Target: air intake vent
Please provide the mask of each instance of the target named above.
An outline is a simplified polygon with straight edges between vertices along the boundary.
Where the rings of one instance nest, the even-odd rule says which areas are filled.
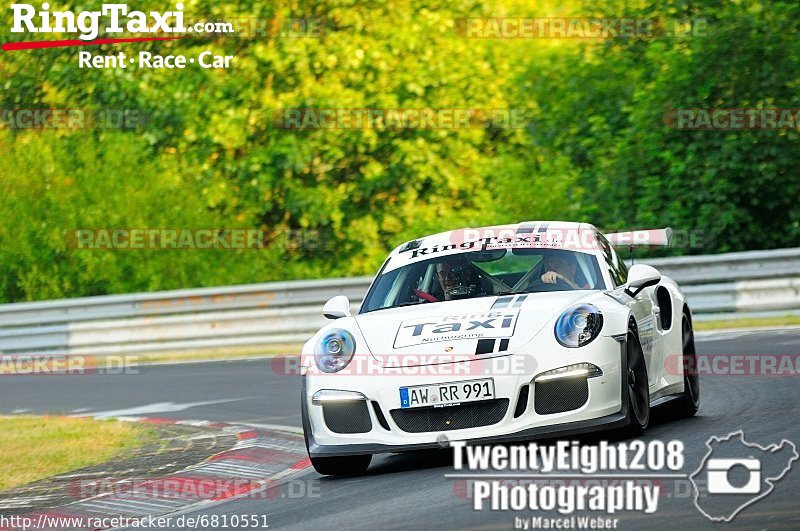
[[[436,432],[486,426],[498,423],[504,418],[509,406],[509,399],[505,398],[447,407],[426,407],[390,410],[394,421],[402,431],[411,433]]]
[[[363,433],[371,431],[372,427],[372,423],[366,401],[361,400],[338,403],[327,403],[323,405],[323,415],[326,425],[332,432],[344,434]]]
[[[550,379],[542,382],[536,382],[534,390],[534,404],[535,412],[541,415],[558,413],[575,410],[583,406],[588,401],[588,381],[586,377],[566,377]]]

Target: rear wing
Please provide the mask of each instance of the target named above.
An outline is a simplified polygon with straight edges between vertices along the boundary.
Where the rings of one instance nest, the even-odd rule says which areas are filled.
[[[672,228],[665,228],[663,229],[639,230],[605,234],[605,237],[612,245],[621,247],[646,246],[660,246],[669,247],[672,234]]]

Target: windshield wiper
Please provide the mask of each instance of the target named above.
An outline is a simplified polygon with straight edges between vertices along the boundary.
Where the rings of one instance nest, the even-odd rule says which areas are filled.
[[[514,295],[527,294],[531,292],[526,291],[518,291],[508,290],[506,291],[502,291],[496,294],[501,296],[504,295]]]

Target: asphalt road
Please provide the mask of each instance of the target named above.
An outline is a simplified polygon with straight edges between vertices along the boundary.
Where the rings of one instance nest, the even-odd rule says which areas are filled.
[[[260,360],[141,367],[136,374],[65,376],[16,376],[0,378],[0,413],[38,412],[119,416],[124,415],[208,420],[265,425],[301,426],[298,408],[299,380],[276,371],[274,361]],[[432,528],[491,529],[511,528],[515,517],[532,516],[529,511],[513,512],[475,511],[466,495],[463,481],[444,478],[451,471],[452,457],[448,450],[429,453],[379,456],[364,476],[341,479],[323,478],[310,469],[294,480],[294,488],[270,499],[235,499],[206,508],[193,514],[264,515],[271,528],[319,529]],[[712,436],[723,436],[740,428],[749,442],[765,445],[788,439],[800,445],[800,388],[797,377],[762,374],[734,376],[724,374],[701,377],[701,407],[696,417],[686,420],[671,420],[657,410],[643,441],[679,439],[685,443],[686,473],[694,472],[707,452],[705,442]],[[709,528],[714,527],[800,529],[800,460],[768,496],[742,511],[730,524],[713,524],[695,508],[687,480],[664,480],[662,496],[656,514],[617,513],[619,528],[638,529]],[[709,359],[721,355],[747,355],[765,358],[774,355],[800,355],[800,329],[773,332],[726,333],[698,338],[698,352]],[[538,516],[557,517],[556,511]]]

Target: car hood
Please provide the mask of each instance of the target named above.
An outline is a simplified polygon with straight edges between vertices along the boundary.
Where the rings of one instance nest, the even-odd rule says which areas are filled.
[[[476,354],[484,358],[508,355],[532,340],[550,320],[558,316],[570,305],[592,293],[585,291],[561,291],[514,295],[483,297],[474,299],[428,303],[369,312],[355,316],[356,323],[373,357],[386,367],[438,364],[475,359]]]

